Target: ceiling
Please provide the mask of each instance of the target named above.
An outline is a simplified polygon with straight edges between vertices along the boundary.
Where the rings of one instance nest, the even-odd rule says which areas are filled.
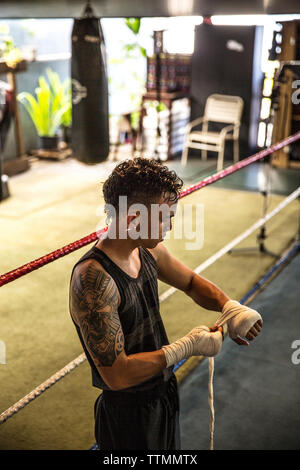
[[[300,13],[300,0],[150,0],[93,0],[91,3],[96,14],[101,17],[142,17],[165,16],[181,16],[188,15],[202,16],[234,14],[291,14]],[[41,18],[80,17],[85,4],[85,0],[0,0],[0,18]]]

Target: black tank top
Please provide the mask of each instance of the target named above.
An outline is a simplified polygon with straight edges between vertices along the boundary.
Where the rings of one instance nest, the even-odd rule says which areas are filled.
[[[127,355],[143,352],[148,352],[161,349],[163,345],[169,344],[166,332],[160,315],[157,278],[157,266],[156,261],[149,251],[143,247],[139,247],[139,252],[141,263],[141,268],[137,278],[133,278],[126,273],[101,250],[94,245],[87,253],[80,258],[78,262],[74,265],[71,276],[71,281],[75,267],[84,260],[93,259],[99,262],[115,281],[120,294],[121,301],[118,310],[120,321],[123,331],[125,343],[124,348]],[[135,386],[126,389],[126,392],[132,392],[145,390],[149,390],[166,381],[171,377],[173,367],[171,366],[149,380]],[[71,314],[72,319],[77,331],[81,343],[92,371],[92,384],[96,387],[105,390],[110,390],[102,378],[93,361],[86,347],[79,327],[74,321]]]

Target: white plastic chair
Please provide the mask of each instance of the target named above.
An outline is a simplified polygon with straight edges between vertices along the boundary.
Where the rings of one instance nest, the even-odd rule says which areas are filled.
[[[189,148],[201,149],[201,156],[203,160],[207,160],[207,150],[218,152],[217,171],[223,170],[225,142],[227,140],[233,140],[234,156],[234,162],[239,161],[239,131],[244,103],[242,98],[238,96],[216,94],[212,94],[207,99],[203,116],[196,119],[189,123],[187,127],[185,141],[181,159],[182,166],[186,166]],[[209,122],[228,123],[228,125],[224,127],[218,132],[208,131]],[[202,131],[191,130],[196,127],[202,123]]]

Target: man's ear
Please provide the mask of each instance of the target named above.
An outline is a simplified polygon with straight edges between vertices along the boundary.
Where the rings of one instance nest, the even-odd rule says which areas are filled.
[[[134,225],[136,226],[138,222],[138,215],[136,214],[132,214],[134,215],[127,215],[127,227]]]

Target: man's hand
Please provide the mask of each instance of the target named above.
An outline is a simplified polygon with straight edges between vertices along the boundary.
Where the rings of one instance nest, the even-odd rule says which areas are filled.
[[[219,326],[215,324],[211,327],[210,326],[210,331],[212,332],[219,331],[221,332],[223,341],[224,341],[224,335],[223,326]]]
[[[258,320],[248,332],[246,336],[246,338],[250,341],[254,340],[255,338],[260,332],[262,328],[262,321]],[[232,339],[236,344],[249,346],[249,342],[245,340],[240,337],[236,337],[238,338]],[[221,331],[224,341],[224,338],[223,327],[215,324],[211,327],[210,326],[210,331]]]
[[[170,344],[162,346],[162,348],[165,354],[167,367],[168,367],[177,363],[183,359],[193,356],[202,356],[212,357],[219,353],[222,347],[222,327],[218,327],[215,331],[211,331],[211,329],[205,325],[200,325],[193,328],[187,335]],[[221,335],[217,335],[218,331]],[[210,334],[215,333],[217,334]]]
[[[259,312],[235,300],[231,299],[225,303],[222,308],[222,314],[219,320],[220,323],[227,322],[228,334],[229,336],[236,344],[249,346],[249,342],[247,340],[251,341],[256,338],[262,329],[263,321]]]
[[[245,337],[250,341],[254,340],[255,338],[260,332],[262,328],[262,321],[260,320],[258,320],[248,332]],[[242,337],[238,337],[232,340],[237,343],[239,345],[245,345],[249,346],[249,342],[241,338]]]

